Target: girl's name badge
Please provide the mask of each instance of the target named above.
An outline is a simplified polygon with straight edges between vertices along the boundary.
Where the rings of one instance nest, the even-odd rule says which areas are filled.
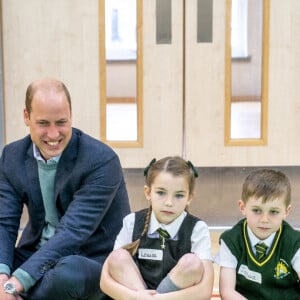
[[[163,250],[157,249],[149,249],[141,248],[139,249],[138,258],[140,259],[157,260],[161,261],[163,258]]]

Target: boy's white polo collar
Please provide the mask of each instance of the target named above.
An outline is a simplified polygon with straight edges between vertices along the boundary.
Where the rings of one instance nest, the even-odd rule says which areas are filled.
[[[259,243],[263,242],[268,246],[268,250],[269,250],[273,242],[274,238],[276,234],[276,232],[272,233],[269,237],[264,240],[261,240],[256,237],[247,224],[247,231],[251,244],[252,248],[254,248],[257,243]]]

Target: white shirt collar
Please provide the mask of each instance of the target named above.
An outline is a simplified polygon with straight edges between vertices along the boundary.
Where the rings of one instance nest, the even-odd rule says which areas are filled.
[[[276,234],[276,232],[272,233],[267,239],[263,240],[258,239],[251,230],[247,224],[247,231],[252,247],[256,247],[254,246],[258,243],[264,242],[268,247],[269,249],[271,246],[273,241]]]
[[[167,224],[162,224],[158,222],[157,218],[155,216],[153,211],[151,212],[150,225],[148,230],[148,234],[152,234],[155,233],[158,228],[162,228],[166,230],[167,230],[170,235],[171,238],[174,238],[178,232],[179,229],[187,213],[188,212],[184,211],[171,223],[166,225]]]

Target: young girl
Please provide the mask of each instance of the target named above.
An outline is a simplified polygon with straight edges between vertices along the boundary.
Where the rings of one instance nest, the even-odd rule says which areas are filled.
[[[102,291],[114,299],[140,299],[144,300],[151,299],[211,299],[213,283],[213,272],[210,235],[206,223],[188,213],[187,209],[191,202],[194,194],[195,179],[198,175],[192,163],[176,156],[177,157],[166,157],[158,161],[154,159],[144,171],[146,182],[144,189],[145,195],[150,204],[149,209],[145,209],[129,215],[124,218],[122,228],[115,242],[114,250],[106,260],[102,270],[100,285]]]

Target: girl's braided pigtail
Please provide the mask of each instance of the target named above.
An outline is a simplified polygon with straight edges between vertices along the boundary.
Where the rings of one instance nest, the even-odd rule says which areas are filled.
[[[135,255],[140,244],[140,241],[143,236],[147,233],[150,221],[150,217],[151,215],[152,209],[151,205],[150,205],[146,215],[145,220],[144,228],[141,234],[140,238],[122,247],[124,249],[128,251],[133,256]],[[153,165],[156,161],[156,160],[154,157],[149,164],[144,170],[144,175],[146,178],[146,183],[147,181],[149,171]]]
[[[145,220],[144,228],[141,234],[140,238],[122,247],[122,248],[126,250],[133,256],[135,255],[140,244],[140,241],[143,236],[147,233],[150,221],[151,211],[152,211],[152,207],[150,206],[147,213]]]

